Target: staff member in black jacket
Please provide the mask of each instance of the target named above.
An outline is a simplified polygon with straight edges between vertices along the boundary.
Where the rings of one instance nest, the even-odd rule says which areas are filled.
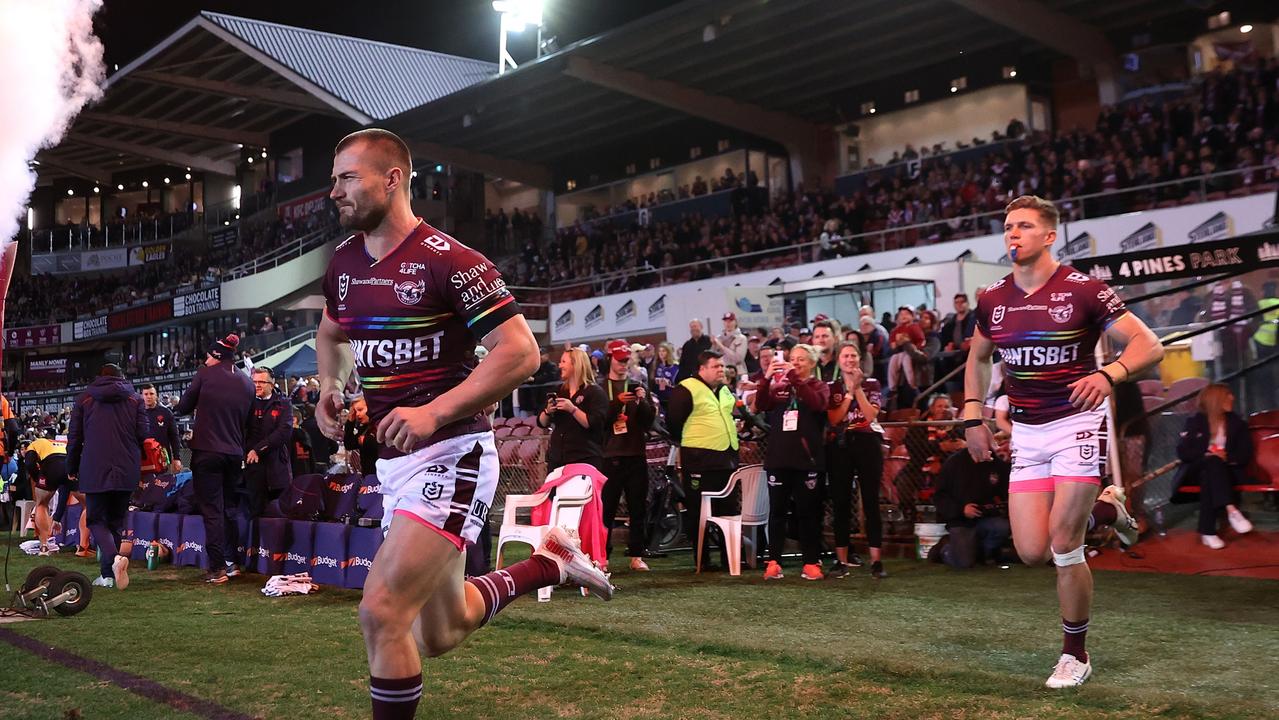
[[[149,422],[142,400],[116,364],[102,366],[98,376],[77,400],[72,412],[68,430],[67,469],[69,474],[77,477],[87,499],[88,527],[99,549],[100,577],[92,584],[123,589],[129,584],[127,571],[132,545],[130,531],[126,530],[129,498],[138,485],[142,443],[148,435]]]
[[[596,378],[589,356],[579,348],[570,348],[562,354],[559,364],[560,374],[563,384],[547,398],[547,402],[536,418],[537,425],[552,428],[546,459],[549,471],[571,463],[587,463],[599,469],[603,467],[603,445],[608,404],[608,399],[603,389],[596,384]]]
[[[191,385],[182,396],[175,411],[179,416],[196,412],[193,435],[189,443],[192,453],[192,482],[204,521],[209,568],[204,581],[217,584],[225,583],[230,576],[238,575],[238,570],[228,557],[226,540],[237,532],[230,511],[234,508],[237,490],[245,457],[245,429],[253,404],[255,394],[251,380],[233,367],[239,339],[234,333],[213,343],[207,351],[205,365],[198,370]]]
[[[710,337],[704,334],[703,326],[700,320],[694,318],[689,324],[690,338],[683,344],[679,361],[679,379],[683,380],[695,376],[700,366],[701,354],[712,350]]]
[[[793,497],[795,504],[795,516],[804,564],[801,577],[806,580],[821,580],[824,576],[820,563],[822,519],[821,486],[825,468],[824,445],[830,391],[828,386],[813,374],[820,357],[819,351],[811,345],[799,344],[790,350],[790,361],[776,360],[760,383],[755,406],[768,414],[769,433],[764,466],[769,476],[770,506],[769,531],[770,558],[765,571],[765,580],[777,580],[783,577],[780,561],[785,542],[787,509]]]
[[[670,395],[667,413],[667,424],[672,442],[678,443],[684,491],[684,531],[689,540],[696,538],[702,504],[702,492],[717,492],[724,488],[738,463],[739,437],[733,415],[736,399],[725,383],[724,365],[719,352],[707,350],[700,354],[696,374],[680,382]],[[712,511],[717,515],[731,515],[736,513],[740,505],[740,494],[712,502]],[[721,558],[727,563],[726,551],[721,542]],[[704,552],[702,564],[706,565]]]
[[[149,422],[148,439],[155,439],[168,454],[170,461],[168,471],[175,475],[183,470],[179,455],[180,445],[178,428],[173,411],[158,403],[158,394],[154,385],[147,383],[138,387]]]
[[[996,437],[994,456],[989,462],[977,463],[968,452],[955,452],[942,466],[938,475],[934,501],[938,516],[947,527],[948,535],[932,549],[929,560],[943,562],[956,569],[971,568],[983,560],[1000,561],[1003,546],[1012,535],[1008,514],[1008,486],[1011,467],[1008,436],[1000,432]]]
[[[1229,523],[1237,534],[1252,532],[1253,526],[1237,507],[1237,493],[1233,486],[1246,482],[1245,470],[1253,459],[1254,448],[1246,421],[1233,411],[1235,396],[1226,384],[1212,384],[1202,390],[1199,398],[1200,412],[1188,418],[1177,448],[1177,454],[1182,463],[1175,481],[1176,487],[1195,484],[1200,485],[1198,529],[1203,545],[1215,550],[1225,548],[1225,543],[1218,535],[1219,514],[1224,508]],[[1183,495],[1174,495],[1174,501],[1181,501]]]
[[[259,365],[251,372],[255,396],[246,429],[246,445],[249,449],[245,456],[244,476],[249,518],[260,517],[267,503],[287,488],[292,478],[289,446],[293,433],[292,406],[284,396],[276,392],[271,368]]]
[[[609,552],[611,556],[612,531],[621,495],[625,493],[630,520],[627,554],[630,558],[630,569],[636,571],[649,571],[643,557],[647,545],[645,537],[648,481],[646,450],[646,435],[653,425],[656,415],[656,409],[646,387],[629,379],[627,371],[632,352],[625,340],[612,340],[606,348],[611,370],[603,383],[609,399],[606,423],[603,472],[608,478],[602,493],[603,519],[609,530]]]

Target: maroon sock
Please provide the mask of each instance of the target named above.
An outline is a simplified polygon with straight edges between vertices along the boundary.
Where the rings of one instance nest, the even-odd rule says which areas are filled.
[[[391,679],[370,676],[370,692],[372,703],[372,720],[413,720],[423,689],[422,675],[418,674],[407,678]]]
[[[1063,618],[1062,622],[1063,634],[1063,654],[1070,654],[1082,662],[1088,662],[1088,657],[1085,648],[1086,638],[1089,622],[1088,617],[1078,621],[1070,621]]]
[[[1094,505],[1089,520],[1088,529],[1091,530],[1098,526],[1111,526],[1118,520],[1117,510],[1110,502],[1098,501]]]
[[[529,559],[485,575],[468,578],[466,582],[476,587],[485,601],[485,611],[481,626],[488,623],[499,611],[519,596],[538,589],[559,584],[560,580],[559,566],[553,561],[547,558],[535,555]]]

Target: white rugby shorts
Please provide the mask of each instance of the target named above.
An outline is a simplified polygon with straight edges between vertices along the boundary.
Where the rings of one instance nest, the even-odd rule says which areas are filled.
[[[1106,473],[1106,459],[1108,447],[1108,401],[1093,411],[1079,413],[1043,424],[1033,425],[1014,422],[1011,441],[1012,457],[1009,492],[1051,492],[1059,482],[1078,482],[1100,485],[1100,480]]]
[[[391,459],[378,459],[376,469],[383,495],[383,533],[387,532],[394,517],[401,515],[437,531],[462,551],[468,543],[475,543],[484,529],[499,478],[499,462],[492,431],[462,435],[438,441],[407,455]]]

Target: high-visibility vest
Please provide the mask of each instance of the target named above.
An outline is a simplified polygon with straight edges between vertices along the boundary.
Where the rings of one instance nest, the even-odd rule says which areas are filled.
[[[707,385],[698,378],[690,377],[678,383],[690,392],[692,399],[692,410],[684,425],[680,442],[682,447],[722,451],[730,449],[738,450],[739,442],[733,415],[736,400],[725,386],[721,386],[720,391],[713,393]]]
[[[1263,322],[1252,338],[1257,344],[1273,348],[1276,344],[1277,332],[1277,325],[1279,325],[1279,298],[1263,298],[1258,301],[1259,309],[1275,308],[1262,314]]]

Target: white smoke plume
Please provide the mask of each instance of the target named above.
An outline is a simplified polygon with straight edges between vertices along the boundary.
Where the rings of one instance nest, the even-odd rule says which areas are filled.
[[[102,44],[93,32],[92,20],[103,0],[0,0],[0,98],[4,98],[0,115],[0,243],[7,247],[25,224],[27,202],[36,180],[28,165],[39,150],[59,144],[76,115],[88,103],[101,97],[105,75]]]

